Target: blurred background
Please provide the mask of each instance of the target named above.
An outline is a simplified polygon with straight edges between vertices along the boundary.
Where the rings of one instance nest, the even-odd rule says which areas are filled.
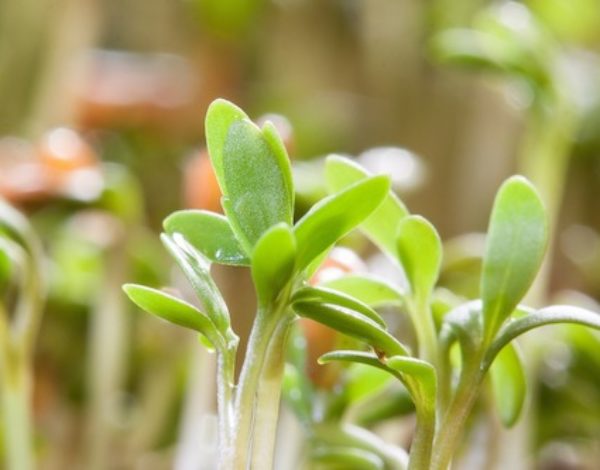
[[[332,152],[354,156],[373,172],[391,172],[395,188],[411,210],[430,219],[447,242],[442,285],[467,298],[476,297],[481,239],[495,192],[506,176],[519,172],[531,179],[542,193],[552,220],[553,240],[550,258],[530,301],[541,305],[558,299],[598,309],[600,290],[600,5],[599,0],[529,0],[523,1],[437,0],[1,0],[0,5],[0,195],[27,214],[44,244],[49,293],[36,347],[34,401],[36,444],[40,468],[138,469],[199,469],[188,452],[213,435],[211,421],[193,418],[214,406],[210,394],[196,393],[212,381],[210,360],[187,334],[136,312],[120,292],[121,283],[132,281],[185,288],[157,239],[163,217],[183,207],[219,210],[219,195],[204,148],[203,121],[207,105],[218,96],[230,99],[257,119],[272,118],[284,136],[293,163],[298,189],[298,215],[326,193],[321,174],[322,157]],[[576,327],[554,331],[533,347],[528,418],[526,468],[594,469],[600,461],[600,336]],[[224,268],[215,271],[242,334],[251,320],[253,293],[247,274]],[[356,235],[346,243],[366,259],[371,248]],[[494,468],[467,460],[466,468]]]

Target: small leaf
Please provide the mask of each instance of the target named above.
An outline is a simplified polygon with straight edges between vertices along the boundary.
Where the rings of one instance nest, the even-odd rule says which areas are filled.
[[[406,274],[412,291],[418,299],[425,301],[429,298],[438,278],[441,262],[442,252],[441,241],[435,229],[427,220],[420,216],[408,216],[399,222],[397,234],[397,248],[398,256]]]
[[[303,270],[316,258],[359,224],[375,210],[387,194],[389,187],[389,179],[384,176],[376,176],[359,182],[338,193],[323,199],[313,206],[296,225],[294,229],[298,246],[298,270]]]
[[[502,422],[505,427],[512,427],[517,421],[522,410],[526,394],[526,380],[520,355],[515,345],[508,344],[497,356],[489,368],[493,390],[495,402]]]
[[[288,194],[288,196],[292,209],[294,206],[294,201],[295,197],[292,173],[291,165],[287,150],[275,126],[271,121],[266,121],[261,130],[263,136],[270,146],[277,160],[283,176]]]
[[[347,308],[326,304],[310,302],[296,302],[292,305],[295,311],[300,316],[312,319],[351,337],[358,339],[366,343],[389,356],[398,355],[408,355],[408,350],[384,329],[378,324],[361,314]]]
[[[259,239],[252,254],[252,274],[259,301],[263,304],[267,304],[275,299],[279,293],[292,277],[294,271],[296,248],[296,242],[291,228],[283,222],[272,227]]]
[[[290,184],[289,168],[281,166],[279,153],[275,152],[258,127],[248,120],[234,122],[229,129],[223,150],[223,174],[222,189],[227,201],[224,209],[229,219],[233,222],[232,227],[246,250],[250,252],[260,237],[272,226],[282,222],[293,225],[293,202],[290,198]]]
[[[386,281],[373,276],[365,275],[349,275],[325,282],[320,285],[349,295],[373,308],[377,308],[383,306],[396,306],[404,304],[404,296],[398,289]]]
[[[195,248],[212,262],[222,264],[248,266],[250,261],[242,249],[232,230],[226,217],[212,212],[201,210],[185,210],[175,212],[167,217],[163,223],[164,230],[171,236],[178,232]]]
[[[548,237],[547,219],[542,202],[534,187],[524,177],[516,176],[507,180],[500,189],[495,200],[489,226],[482,272],[481,286],[484,326],[486,341],[491,340],[504,321],[510,314],[525,295],[532,283],[541,265],[546,248]]]
[[[596,329],[600,329],[600,314],[583,308],[570,306],[557,305],[541,309],[533,313],[521,317],[504,325],[487,351],[483,366],[488,367],[500,351],[513,340],[519,336],[533,329],[551,324],[566,323],[578,324],[590,327]]]
[[[394,258],[396,254],[396,234],[399,221],[408,215],[408,211],[402,202],[393,192],[389,191],[380,206],[367,218],[362,222],[361,227],[370,238],[385,252]],[[356,163],[344,157],[333,155],[327,158],[325,167],[326,177],[329,188],[332,192],[338,192],[357,182],[368,178],[370,174]]]
[[[362,302],[346,294],[322,287],[306,286],[295,293],[292,299],[293,302],[300,301],[315,301],[323,303],[327,303],[350,309],[362,314],[382,327],[386,329],[386,324],[379,314]]]
[[[220,337],[215,326],[207,316],[190,304],[164,292],[144,286],[132,284],[125,284],[123,289],[130,299],[140,308],[171,323],[190,329],[194,330],[202,334],[215,346],[220,343]]]
[[[375,453],[362,449],[346,446],[333,446],[319,445],[311,454],[311,459],[316,468],[331,470],[346,470],[350,469],[371,470],[381,470],[385,469],[385,465],[382,459]]]
[[[201,253],[196,250],[179,234],[175,234],[172,236],[162,233],[161,238],[163,243],[180,267],[189,281],[207,313],[208,316],[222,333],[230,331],[230,321],[227,307],[218,289],[210,275],[210,263]]]
[[[212,164],[220,186],[224,180],[223,159],[223,150],[229,129],[233,123],[246,119],[249,117],[239,108],[229,101],[221,99],[217,99],[211,103],[207,111],[205,119],[205,128],[206,142]],[[224,190],[223,185],[220,190]]]

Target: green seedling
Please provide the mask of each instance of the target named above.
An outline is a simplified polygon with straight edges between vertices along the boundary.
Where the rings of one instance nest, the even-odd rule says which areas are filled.
[[[5,468],[9,470],[32,470],[36,468],[33,444],[32,409],[33,351],[40,323],[45,292],[43,276],[41,246],[24,216],[5,202],[0,199],[0,386]]]
[[[522,409],[526,386],[515,338],[532,329],[552,323],[569,322],[600,328],[600,317],[591,311],[565,306],[530,309],[520,304],[540,268],[549,235],[544,207],[534,187],[524,177],[511,177],[498,192],[491,215],[481,277],[481,299],[462,304],[434,318],[435,291],[442,258],[442,244],[434,226],[422,217],[411,214],[390,190],[387,176],[372,176],[347,159],[335,156],[326,161],[326,175],[332,194],[316,204],[299,220],[293,224],[294,191],[289,162],[281,141],[269,124],[259,129],[232,103],[217,99],[209,108],[206,120],[207,147],[223,194],[224,217],[204,211],[180,211],[165,219],[162,241],[194,288],[200,307],[162,291],[128,283],[123,289],[138,306],[152,314],[201,334],[202,342],[217,353],[217,363],[220,469],[272,469],[281,387],[309,431],[311,443],[309,460],[319,468],[374,468],[378,469],[447,470],[459,447],[466,421],[489,375],[502,421],[508,426],[513,425]],[[303,384],[298,367],[288,367],[284,380],[286,342],[297,316],[313,319],[352,339],[349,349],[327,352],[319,361],[350,363],[397,381],[413,402],[417,420],[409,455],[350,422],[315,422],[312,410],[313,391]],[[409,287],[403,292],[384,281],[356,274],[315,287],[306,282],[339,239],[358,227],[403,269]],[[213,263],[250,267],[259,303],[238,380],[234,375],[238,337],[232,329],[228,309],[209,271]],[[403,344],[388,327],[376,309],[383,305],[403,308],[416,332],[415,344]],[[449,352],[456,343],[462,355],[458,364]],[[355,381],[352,392],[360,397],[364,393]]]

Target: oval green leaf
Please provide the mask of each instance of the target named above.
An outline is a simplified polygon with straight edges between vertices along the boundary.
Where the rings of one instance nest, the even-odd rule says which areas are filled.
[[[349,295],[373,308],[385,306],[398,306],[404,304],[404,295],[395,287],[386,281],[370,275],[360,275],[359,274],[345,276],[322,283],[321,286],[341,292]]]
[[[338,193],[323,199],[313,206],[296,225],[294,229],[297,241],[298,251],[298,269],[303,271],[313,260],[330,247],[338,240],[356,227],[376,209],[385,197],[389,189],[389,179],[385,176],[376,176],[358,182]]]
[[[517,421],[522,410],[526,394],[526,379],[521,358],[515,344],[509,344],[497,355],[489,370],[494,394],[494,399],[501,421],[505,427],[512,427]]]
[[[295,293],[292,299],[293,302],[300,301],[314,301],[336,305],[350,309],[362,314],[382,327],[386,329],[386,324],[379,314],[367,305],[360,301],[348,295],[328,288],[308,286],[300,289]]]
[[[184,301],[162,291],[139,285],[133,284],[125,284],[123,289],[130,299],[139,307],[143,310],[171,323],[190,329],[194,330],[202,334],[216,347],[220,346],[220,336],[215,326],[208,316],[190,304]]]
[[[407,216],[409,212],[399,198],[390,190],[379,207],[368,217],[362,222],[361,227],[379,248],[395,259],[396,251],[396,239],[397,227],[400,220]],[[331,192],[338,192],[350,186],[371,176],[366,170],[347,158],[331,154],[326,161],[325,172],[327,183]]]
[[[250,262],[235,235],[226,217],[212,212],[201,210],[182,210],[169,215],[163,222],[164,230],[170,235],[180,233],[190,244],[211,261],[219,264],[248,266]]]
[[[235,121],[229,128],[223,150],[223,180],[221,184],[227,202],[224,206],[224,210],[231,221],[233,230],[247,252],[251,253],[255,244],[269,228],[281,222],[293,225],[293,201],[290,197],[291,192],[290,185],[289,162],[284,167],[280,153],[274,149],[258,127],[249,120]]]
[[[433,225],[421,216],[411,215],[401,220],[398,225],[396,242],[398,257],[407,277],[413,293],[417,299],[424,302],[429,298],[437,281],[441,264],[442,252],[441,240]]]
[[[304,301],[293,303],[294,311],[300,316],[312,319],[338,331],[343,334],[358,339],[362,341],[388,356],[399,355],[408,355],[408,350],[397,340],[378,324],[361,314],[350,309],[333,305],[313,302]]]
[[[259,301],[263,306],[274,300],[293,275],[294,271],[296,248],[296,242],[291,227],[284,223],[280,223],[268,230],[258,241],[252,254],[252,274]]]
[[[486,341],[490,341],[505,320],[525,295],[532,283],[541,265],[547,244],[548,236],[547,220],[543,204],[534,187],[524,177],[516,176],[507,180],[502,186],[496,196],[490,220],[482,269],[481,292],[483,303],[483,316]]]

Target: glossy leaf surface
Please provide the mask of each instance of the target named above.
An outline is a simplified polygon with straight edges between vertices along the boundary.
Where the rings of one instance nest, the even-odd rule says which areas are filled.
[[[184,210],[175,212],[166,218],[163,223],[164,230],[170,235],[180,233],[196,249],[212,262],[223,264],[248,266],[250,261],[233,232],[227,218],[222,215],[202,210]]]

